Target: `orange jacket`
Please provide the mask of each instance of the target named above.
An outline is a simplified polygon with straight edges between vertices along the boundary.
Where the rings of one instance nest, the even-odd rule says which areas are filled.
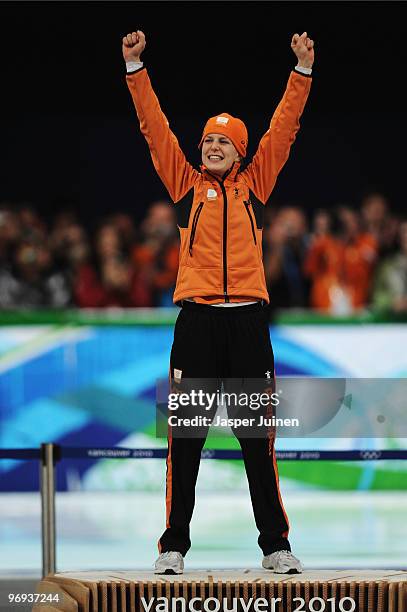
[[[161,109],[144,67],[126,77],[140,123],[140,128],[147,141],[155,168],[176,206],[177,218],[181,241],[177,281],[173,299],[175,303],[189,297],[201,302],[210,303],[246,301],[250,299],[263,299],[269,301],[262,260],[263,207],[271,193],[279,173],[285,163],[299,127],[299,120],[310,90],[311,78],[292,71],[285,93],[272,118],[269,128],[261,140],[256,153],[251,162],[244,170],[240,170],[240,163],[235,163],[223,179],[219,180],[208,172],[203,165],[200,172],[188,163]]]

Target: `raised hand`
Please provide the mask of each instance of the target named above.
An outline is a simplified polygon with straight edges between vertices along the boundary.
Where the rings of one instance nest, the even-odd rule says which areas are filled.
[[[304,33],[300,35],[297,33],[293,35],[291,43],[291,47],[298,59],[298,65],[307,68],[311,68],[313,64],[314,60],[314,41],[307,36],[307,32],[302,32]]]
[[[139,30],[135,32],[130,33],[123,37],[122,43],[122,50],[124,59],[126,62],[133,61],[140,61],[140,56],[144,49],[146,45],[146,41],[145,36],[143,32]]]

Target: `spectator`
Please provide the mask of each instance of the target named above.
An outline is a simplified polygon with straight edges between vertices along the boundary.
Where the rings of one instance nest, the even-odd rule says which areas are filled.
[[[332,219],[330,214],[327,210],[323,209],[318,209],[315,214],[313,221],[313,231],[311,236],[311,240],[315,240],[317,238],[322,236],[326,236],[330,234],[332,229]]]
[[[172,297],[177,276],[179,247],[174,208],[167,201],[157,201],[151,205],[142,224],[140,239],[133,249],[132,258],[136,267],[149,287],[152,295],[152,305],[157,306],[173,306]]]
[[[16,213],[12,209],[11,205],[6,202],[0,203],[0,268],[8,268],[11,263],[12,252],[21,237],[21,223]]]
[[[311,306],[319,310],[344,315],[366,306],[368,301],[371,281],[376,255],[376,243],[374,238],[369,234],[360,231],[360,219],[357,213],[348,206],[340,206],[336,212],[336,218],[337,230],[335,235],[330,228],[331,223],[323,222],[326,232],[315,232],[304,265],[305,274],[312,279],[310,299]]]
[[[385,260],[381,262],[377,269],[374,281],[373,296],[372,302],[374,308],[395,313],[407,313],[407,221],[405,220],[400,224],[399,231],[399,249],[394,255],[388,256]]]
[[[398,239],[398,220],[391,214],[388,201],[386,197],[380,193],[376,192],[371,192],[362,199],[361,211],[362,217],[362,224],[364,231],[372,236],[375,240],[380,257],[384,257],[394,252],[397,247]]]
[[[297,206],[292,205],[281,208],[274,217],[265,233],[264,250],[264,266],[267,285],[270,296],[270,305],[272,309],[291,307],[303,308],[308,305],[309,283],[303,272],[303,261],[306,254],[308,242],[306,218],[302,210]]]
[[[115,227],[119,234],[121,242],[125,250],[128,252],[130,251],[135,240],[136,231],[133,220],[130,215],[121,212],[117,212],[109,218],[109,222]]]
[[[38,243],[33,240],[22,240],[15,249],[12,265],[9,269],[4,267],[0,272],[0,307],[5,308],[25,308],[50,307],[61,308],[69,305],[71,296],[69,287],[63,274],[56,272],[52,270],[52,258],[51,253],[47,246]]]
[[[370,234],[361,231],[360,222],[360,218],[357,212],[346,206],[342,206],[338,212],[338,216],[341,228],[340,231],[340,239],[342,250],[342,261],[341,263],[342,281],[349,295],[353,309],[357,310],[366,306],[370,295],[370,290],[377,253],[377,243],[375,237]]]
[[[50,236],[49,243],[55,258],[56,264],[61,269],[65,269],[71,276],[72,268],[76,268],[78,262],[85,260],[90,253],[90,245],[84,228],[78,223],[76,219],[64,217],[64,219],[59,218],[52,230]]]
[[[381,194],[377,192],[371,192],[362,199],[361,208],[362,221],[365,231],[373,235],[378,243],[379,243],[382,230],[389,208],[387,199]]]
[[[40,242],[46,239],[47,231],[45,222],[40,217],[32,203],[28,202],[22,202],[17,209],[17,213],[20,221],[22,238],[31,241],[36,241]]]
[[[151,298],[147,287],[140,274],[134,267],[125,249],[118,230],[113,225],[103,224],[99,229],[96,239],[96,258],[94,263],[87,258],[80,263],[77,269],[74,282],[74,294],[76,303],[81,307],[128,307],[147,306],[151,305]]]

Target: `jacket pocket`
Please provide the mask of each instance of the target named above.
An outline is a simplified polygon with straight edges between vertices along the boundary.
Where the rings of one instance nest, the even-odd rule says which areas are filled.
[[[195,212],[193,219],[190,236],[189,247],[189,253],[191,257],[192,255],[192,250],[198,223],[201,212],[205,202],[201,202],[198,206]]]
[[[254,244],[257,245],[257,241],[256,236],[253,219],[252,215],[250,211],[250,201],[244,201],[245,208],[249,217]]]

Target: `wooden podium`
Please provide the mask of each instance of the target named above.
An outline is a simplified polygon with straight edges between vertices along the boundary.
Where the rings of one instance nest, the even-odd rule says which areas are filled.
[[[201,570],[187,571],[181,576],[156,575],[148,571],[101,571],[65,572],[49,575],[38,584],[37,593],[58,594],[59,602],[54,601],[34,604],[33,612],[155,612],[158,605],[158,612],[222,612],[226,610],[236,612],[341,612],[407,612],[407,570],[311,570],[299,575],[283,575],[260,569],[236,569],[232,570]]]

